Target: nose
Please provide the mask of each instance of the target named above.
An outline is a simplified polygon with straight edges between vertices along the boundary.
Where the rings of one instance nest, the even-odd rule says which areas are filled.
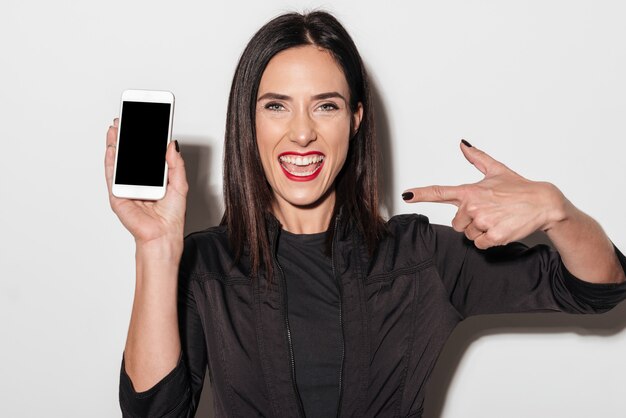
[[[317,136],[314,122],[307,112],[298,112],[293,118],[290,125],[290,140],[305,148],[311,142],[316,140]]]

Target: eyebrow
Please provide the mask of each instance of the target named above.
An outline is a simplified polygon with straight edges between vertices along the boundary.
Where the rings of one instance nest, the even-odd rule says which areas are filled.
[[[337,92],[325,92],[327,93],[322,93],[312,96],[312,100],[321,100],[333,98],[338,98],[342,99],[346,104],[347,102],[344,96]],[[268,92],[259,97],[257,101],[268,99],[281,100],[289,101],[293,98],[289,97],[291,96],[270,92]]]
[[[344,96],[337,92],[326,92],[328,93],[323,93],[316,95],[315,94],[312,98],[315,100],[322,100],[332,98],[339,98],[343,100],[343,101],[347,103],[347,101]]]

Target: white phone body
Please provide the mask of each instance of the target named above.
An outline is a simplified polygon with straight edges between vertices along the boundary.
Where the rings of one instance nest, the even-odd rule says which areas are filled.
[[[168,91],[134,90],[127,90],[122,93],[116,152],[115,167],[112,185],[112,192],[115,197],[145,200],[159,200],[165,196],[168,175],[168,171],[165,155],[167,147],[171,139],[174,107],[174,94]]]

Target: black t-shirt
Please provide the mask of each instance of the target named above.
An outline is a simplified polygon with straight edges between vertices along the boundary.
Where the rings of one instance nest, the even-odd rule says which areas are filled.
[[[296,382],[307,418],[336,416],[340,389],[339,375],[340,376],[342,348],[342,333],[340,321],[340,295],[336,280],[333,276],[331,258],[324,254],[326,232],[314,234],[293,234],[282,230],[278,246],[278,260],[285,276],[288,297],[287,310],[295,361]]]

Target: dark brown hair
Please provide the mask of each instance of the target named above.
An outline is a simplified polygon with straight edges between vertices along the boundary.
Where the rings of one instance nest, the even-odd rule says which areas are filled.
[[[314,45],[329,51],[345,75],[350,91],[349,105],[352,113],[357,111],[360,102],[363,107],[363,116],[358,131],[350,140],[347,159],[335,182],[336,198],[333,219],[337,216],[338,210],[342,207],[342,218],[352,221],[361,232],[368,250],[372,253],[385,230],[384,222],[379,213],[378,178],[378,153],[373,121],[373,111],[367,75],[362,61],[354,42],[341,24],[329,13],[320,10],[304,14],[290,13],[279,16],[265,24],[250,40],[241,57],[233,78],[229,99],[226,127],[224,153],[224,189],[225,209],[222,224],[227,226],[230,240],[237,262],[244,253],[249,253],[252,275],[257,275],[262,266],[271,276],[272,268],[272,256],[267,231],[267,215],[271,208],[273,193],[263,171],[256,141],[255,121],[257,94],[262,75],[269,61],[278,53],[289,48],[307,45]],[[329,244],[335,231],[330,228]]]

